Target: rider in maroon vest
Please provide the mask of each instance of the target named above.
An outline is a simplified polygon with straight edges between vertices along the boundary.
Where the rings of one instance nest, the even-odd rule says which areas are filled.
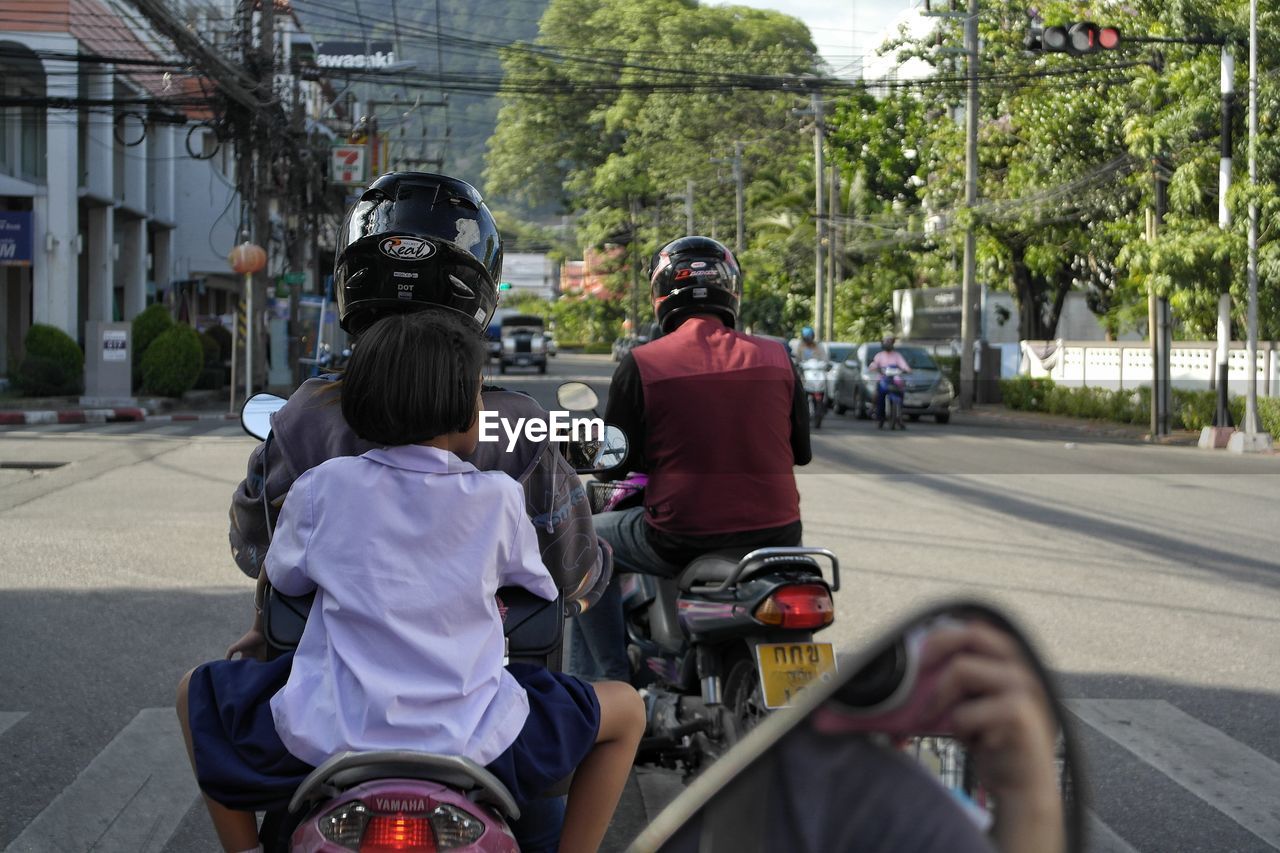
[[[618,478],[633,470],[649,473],[644,507],[596,515],[595,533],[614,547],[615,572],[637,572],[673,578],[693,559],[712,550],[801,544],[800,500],[792,468],[810,462],[807,401],[797,370],[782,345],[735,331],[742,290],[742,275],[730,250],[706,237],[685,237],[668,244],[654,258],[651,268],[651,295],[663,337],[632,349],[621,361],[610,386],[605,421],[623,428],[631,450],[625,463],[604,476]],[[578,618],[573,636],[570,670],[581,677],[623,679],[629,678],[621,603],[614,582],[596,607]]]

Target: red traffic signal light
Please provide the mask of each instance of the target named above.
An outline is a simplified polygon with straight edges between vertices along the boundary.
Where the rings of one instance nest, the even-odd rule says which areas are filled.
[[[1078,22],[1067,25],[1046,27],[1041,37],[1041,48],[1047,52],[1057,52],[1078,55],[1093,53],[1099,50],[1112,50],[1119,47],[1122,40],[1120,31],[1114,27],[1101,27],[1091,22]]]

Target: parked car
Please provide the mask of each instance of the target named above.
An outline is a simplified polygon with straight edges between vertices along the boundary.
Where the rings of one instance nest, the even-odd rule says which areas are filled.
[[[928,350],[910,345],[901,345],[897,348],[913,371],[905,377],[903,411],[910,421],[916,421],[923,415],[933,416],[939,424],[948,424],[956,397],[956,391]],[[869,342],[857,346],[844,361],[837,363],[834,387],[831,396],[835,411],[840,415],[851,409],[861,420],[871,417],[874,411],[878,374],[874,374],[866,367],[881,349],[880,342]]]
[[[845,342],[832,342],[823,344],[827,351],[830,364],[827,373],[827,390],[826,397],[829,409],[834,406],[834,397],[836,381],[840,367],[856,350],[856,344]]]
[[[499,371],[505,374],[510,366],[530,366],[545,374],[547,367],[547,356],[544,319],[533,315],[512,314],[502,318],[500,331],[501,347]]]

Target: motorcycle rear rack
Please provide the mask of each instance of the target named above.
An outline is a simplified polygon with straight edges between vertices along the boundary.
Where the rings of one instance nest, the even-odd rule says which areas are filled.
[[[378,780],[409,779],[432,781],[464,791],[472,800],[495,807],[512,821],[520,819],[520,810],[511,794],[498,778],[475,762],[466,757],[407,751],[373,751],[369,752],[344,752],[330,759],[312,771],[294,793],[289,805],[289,811],[294,814],[310,803],[334,796],[360,783]]]
[[[734,586],[742,576],[751,569],[772,563],[785,562],[797,557],[823,557],[830,561],[832,574],[831,591],[839,591],[840,585],[839,560],[830,549],[802,546],[780,546],[756,549],[746,554],[739,562],[736,568],[719,586],[714,588],[714,592],[723,592]]]

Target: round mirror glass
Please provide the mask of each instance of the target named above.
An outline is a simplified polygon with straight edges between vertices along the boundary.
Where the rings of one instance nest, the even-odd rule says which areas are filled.
[[[584,411],[593,409],[598,403],[598,397],[590,386],[581,382],[567,382],[559,386],[557,393],[557,401],[561,406],[570,411]]]
[[[287,401],[283,398],[269,394],[261,393],[255,395],[247,400],[242,408],[241,415],[241,425],[247,433],[261,440],[265,440],[271,432],[271,418],[274,413],[284,406]]]

